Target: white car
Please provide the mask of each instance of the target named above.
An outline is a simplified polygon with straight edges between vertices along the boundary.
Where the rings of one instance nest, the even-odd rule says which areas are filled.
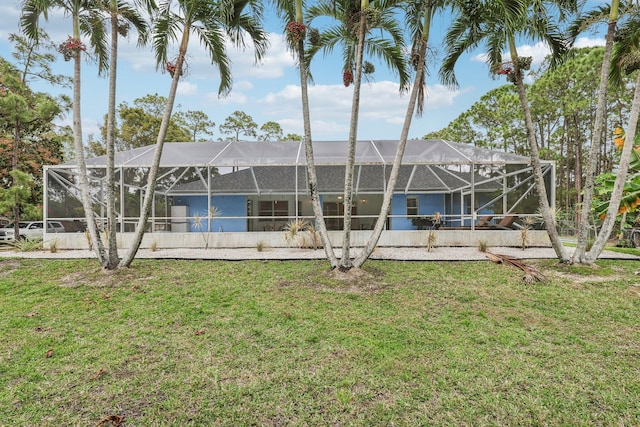
[[[43,239],[44,235],[44,221],[19,221],[19,230],[20,238],[39,239]],[[10,242],[15,241],[14,223],[12,223],[0,228],[0,242]],[[58,233],[65,232],[64,226],[59,221],[47,221],[47,233]]]

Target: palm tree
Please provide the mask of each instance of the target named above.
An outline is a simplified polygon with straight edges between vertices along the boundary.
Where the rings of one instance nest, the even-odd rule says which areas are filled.
[[[105,29],[102,12],[94,1],[84,0],[25,0],[23,4],[21,23],[23,31],[27,37],[37,41],[40,17],[48,18],[48,14],[51,9],[61,9],[71,18],[72,28],[72,36],[61,44],[59,49],[67,60],[74,60],[73,93],[73,105],[72,109],[73,119],[74,148],[79,170],[78,178],[83,208],[90,238],[101,266],[106,264],[106,257],[104,245],[99,235],[94,215],[83,145],[81,117],[81,55],[87,48],[81,40],[82,35],[88,38],[91,47],[97,58],[99,72],[104,72],[107,67],[107,53]]]
[[[350,257],[351,215],[351,208],[353,201],[353,182],[355,167],[355,157],[360,100],[360,93],[365,53],[381,58],[393,70],[398,74],[401,90],[405,90],[409,81],[408,65],[403,54],[404,40],[403,33],[394,15],[396,2],[392,0],[378,2],[379,9],[371,7],[369,0],[346,0],[338,2],[322,2],[308,10],[309,23],[319,17],[333,17],[339,22],[320,34],[316,43],[312,43],[306,54],[308,64],[321,49],[326,54],[331,52],[338,44],[342,44],[343,68],[343,78],[345,85],[354,84],[347,156],[346,161],[343,203],[344,207],[344,221],[342,254],[339,267],[340,271],[348,271],[353,265]],[[380,31],[380,35],[374,37],[370,35],[374,29]],[[386,35],[390,36],[390,41]]]
[[[110,270],[117,268],[119,261],[116,234],[116,215],[115,202],[116,198],[115,185],[115,167],[114,163],[115,145],[116,85],[118,53],[118,42],[119,34],[127,36],[130,24],[134,26],[138,33],[139,44],[144,44],[147,33],[147,25],[136,9],[143,6],[150,14],[155,6],[154,0],[145,0],[143,5],[137,0],[135,7],[118,0],[108,0],[108,4],[101,4],[109,16],[109,20],[111,33],[110,37],[111,41],[109,71],[109,93],[106,132],[106,154],[107,158],[106,177],[106,198],[108,249],[104,267]]]
[[[438,9],[444,7],[446,1],[440,0],[423,0],[410,3],[406,12],[408,24],[412,31],[413,37],[413,45],[411,57],[412,64],[416,68],[416,72],[396,153],[385,191],[380,213],[375,226],[364,248],[353,262],[354,267],[360,268],[372,253],[382,233],[391,205],[392,199],[408,137],[413,115],[417,108],[417,114],[421,115],[423,111],[425,90],[426,56],[432,18]]]
[[[276,1],[277,10],[287,22],[287,39],[291,48],[297,56],[297,60],[300,77],[304,135],[304,140],[307,174],[309,182],[309,190],[315,221],[315,227],[320,236],[327,259],[333,270],[339,265],[326,227],[318,190],[318,181],[313,149],[308,92],[308,75],[307,64],[305,60],[305,50],[304,43],[307,32],[303,17],[303,0],[295,0],[292,11],[290,1]]]
[[[621,200],[631,158],[640,110],[640,73],[637,80],[625,140],[607,213],[595,241],[590,250],[586,252],[586,243],[588,236],[588,218],[591,213],[595,176],[595,165],[602,141],[602,125],[606,107],[607,90],[609,82],[619,87],[623,84],[622,75],[640,69],[640,7],[632,3],[620,6],[617,0],[612,2],[611,7],[600,7],[587,14],[575,23],[573,29],[575,34],[580,30],[608,15],[608,29],[606,38],[605,53],[602,66],[600,87],[587,173],[581,223],[579,227],[578,245],[573,257],[574,262],[592,264],[599,257],[613,229]],[[625,20],[620,28],[616,29],[620,16],[626,16],[630,19]]]
[[[619,0],[613,0],[610,6],[601,6],[585,14],[575,21],[571,28],[571,34],[575,37],[581,32],[604,19],[608,19],[608,27],[606,37],[604,57],[601,69],[599,92],[591,144],[587,166],[584,189],[584,194],[581,218],[578,229],[578,240],[576,250],[573,256],[573,262],[590,264],[597,259],[614,225],[609,215],[598,234],[598,245],[587,252],[586,246],[589,234],[589,223],[588,219],[591,215],[592,200],[594,192],[596,168],[604,133],[603,126],[610,75],[615,83],[619,85],[621,81],[620,75],[622,71],[624,61],[637,55],[637,31],[633,25],[637,25],[638,6],[631,3],[622,5]],[[618,32],[623,35],[618,46],[625,46],[618,49],[617,57],[618,67],[612,60],[614,48],[614,38],[619,18],[635,11],[636,19],[632,19]],[[608,229],[608,235],[602,235]],[[631,42],[635,39],[636,46]],[[627,152],[623,148],[623,155]]]
[[[562,37],[557,25],[550,19],[557,14],[559,19],[564,19],[566,14],[575,10],[577,2],[569,0],[546,1],[538,0],[490,0],[483,2],[466,2],[452,24],[445,38],[445,45],[448,46],[447,53],[440,70],[440,75],[445,84],[457,86],[454,68],[458,60],[463,53],[485,43],[487,47],[487,61],[492,72],[503,71],[503,49],[509,50],[511,71],[507,76],[516,86],[524,116],[533,169],[533,173],[542,216],[552,245],[560,261],[567,264],[570,260],[562,244],[550,206],[544,180],[534,126],[523,80],[525,71],[529,68],[531,58],[519,57],[516,45],[516,36],[543,40],[551,50],[551,66],[557,65],[567,51],[569,43]],[[555,13],[551,12],[550,8],[556,8]]]
[[[153,200],[165,136],[169,125],[177,90],[178,82],[184,71],[185,59],[191,33],[195,33],[208,53],[212,62],[219,70],[221,81],[218,94],[225,95],[231,90],[232,80],[230,64],[225,45],[227,37],[236,45],[240,46],[244,45],[244,37],[247,33],[254,43],[256,60],[262,59],[268,43],[266,34],[259,25],[260,5],[252,0],[221,0],[214,2],[207,0],[165,0],[159,7],[153,30],[153,45],[158,68],[167,70],[172,78],[168,99],[157,138],[153,161],[149,173],[147,190],[144,197],[143,204],[132,244],[120,263],[120,267],[128,267],[133,260],[142,241]],[[169,58],[168,51],[170,43],[179,41],[178,57],[174,61]],[[251,9],[252,14],[244,10]]]

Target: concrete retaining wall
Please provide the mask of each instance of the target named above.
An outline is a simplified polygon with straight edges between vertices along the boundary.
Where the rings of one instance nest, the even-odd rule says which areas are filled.
[[[148,233],[144,235],[141,248],[149,248],[153,246],[159,249],[176,248],[204,248],[208,240],[208,248],[240,248],[244,247],[255,248],[259,243],[265,247],[287,247],[298,246],[298,242],[286,242],[284,231],[276,232],[250,232],[234,233],[228,232],[198,233],[194,232],[184,233]],[[447,247],[449,246],[474,247],[483,242],[492,247],[503,246],[519,248],[522,244],[522,231],[490,230],[475,231],[467,230],[438,230],[433,232],[436,237],[435,246]],[[417,247],[426,246],[429,231],[384,231],[378,243],[379,247]],[[45,239],[45,248],[55,242],[57,249],[88,249],[88,242],[84,233],[62,233],[58,234],[46,234]],[[546,231],[528,230],[527,247],[550,247],[550,242]],[[364,246],[372,231],[352,231],[351,242],[354,247]],[[118,248],[128,248],[133,238],[133,233],[118,234]],[[333,230],[330,234],[334,247],[342,246],[342,232]]]

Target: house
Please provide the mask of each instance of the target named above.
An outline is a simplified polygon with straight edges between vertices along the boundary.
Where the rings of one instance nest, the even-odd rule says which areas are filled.
[[[214,239],[218,245],[253,246],[258,240],[277,245],[286,224],[295,219],[314,220],[309,191],[304,143],[296,141],[277,142],[223,142],[165,143],[146,240],[167,241],[166,245],[187,246],[198,245],[197,233],[222,233]],[[520,156],[442,140],[410,140],[407,144],[382,242],[386,239],[395,244],[416,244],[426,229],[453,230],[460,236],[462,231],[478,231],[489,227],[477,227],[478,219],[492,217],[494,226],[502,218],[534,217],[538,204],[528,157]],[[377,219],[398,143],[392,140],[358,141],[355,164],[352,230],[363,235],[355,243],[365,238]],[[122,240],[134,230],[147,186],[147,177],[156,146],[148,146],[117,153],[115,158],[118,221],[116,225]],[[342,230],[344,177],[347,143],[342,141],[314,142],[314,155],[318,179],[318,189],[327,227],[331,231]],[[56,219],[78,229],[83,217],[77,182],[77,166],[72,163],[45,167],[45,219]],[[87,159],[96,216],[102,219],[107,215],[104,199],[106,157]],[[554,199],[555,164],[546,161],[543,165],[551,205]]]

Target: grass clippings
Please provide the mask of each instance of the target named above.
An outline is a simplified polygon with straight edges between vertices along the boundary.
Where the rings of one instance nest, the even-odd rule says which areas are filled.
[[[431,425],[438,426],[461,425],[640,425],[640,283],[634,261],[599,261],[597,269],[561,265],[552,260],[527,261],[545,274],[547,281],[532,287],[522,283],[520,271],[486,262],[406,262],[372,261],[351,277],[335,276],[322,261],[223,262],[138,260],[131,269],[105,274],[93,260],[24,260],[0,264],[0,341],[0,424],[7,425],[195,425]]]

